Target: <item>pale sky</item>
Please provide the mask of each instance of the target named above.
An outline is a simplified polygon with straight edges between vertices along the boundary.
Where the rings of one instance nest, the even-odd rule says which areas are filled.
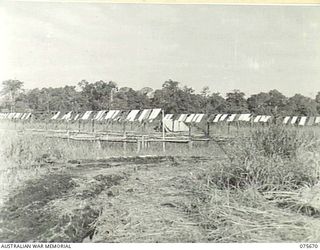
[[[83,79],[90,81],[104,80],[117,82],[121,86],[126,86],[138,89],[147,86],[159,89],[165,80],[172,79],[194,88],[198,91],[205,86],[209,86],[212,92],[225,93],[237,88],[248,94],[277,89],[288,96],[299,93],[312,97],[320,90],[320,6],[309,6],[199,5],[156,5],[134,4],[13,2],[1,1],[0,6],[0,14],[1,56],[0,81],[8,79],[17,79],[23,81],[27,89],[38,87],[53,87],[76,84]]]

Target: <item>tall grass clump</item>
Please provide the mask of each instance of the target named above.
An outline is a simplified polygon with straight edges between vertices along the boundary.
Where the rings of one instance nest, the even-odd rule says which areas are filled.
[[[296,157],[297,151],[302,144],[305,140],[300,131],[296,130],[289,129],[281,126],[272,126],[267,129],[258,129],[251,131],[250,141],[255,150],[257,150],[262,153],[266,156],[271,157],[275,157],[279,156],[288,158],[292,158]]]
[[[319,139],[312,134],[306,133],[302,131],[287,129],[278,126],[274,126],[266,129],[259,129],[253,130],[248,138],[241,138],[233,143],[225,147],[225,151],[230,160],[219,163],[215,168],[211,170],[212,183],[221,188],[229,187],[234,188],[242,188],[250,186],[255,186],[259,191],[282,190],[292,190],[300,188],[304,186],[311,186],[318,182],[320,161],[319,151],[320,147]]]

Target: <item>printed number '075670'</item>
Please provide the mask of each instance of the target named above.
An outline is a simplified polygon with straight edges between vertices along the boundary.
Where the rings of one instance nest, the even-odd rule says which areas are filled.
[[[309,249],[315,248],[314,249],[318,248],[318,244],[312,243],[308,244],[300,244],[300,248]]]

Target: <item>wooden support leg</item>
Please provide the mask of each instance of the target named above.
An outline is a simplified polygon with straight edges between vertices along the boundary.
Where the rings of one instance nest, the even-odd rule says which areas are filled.
[[[70,143],[70,133],[68,129],[67,131],[67,141],[69,145]]]
[[[123,151],[126,152],[127,146],[127,141],[126,143],[127,137],[126,136],[126,132],[124,132],[124,136],[123,147]]]
[[[137,138],[137,153],[141,152],[140,151],[140,142]]]
[[[103,148],[102,147],[101,145],[101,141],[99,140],[97,140],[97,144],[99,149]]]
[[[142,143],[141,147],[143,151],[145,147],[145,142],[144,135],[142,135],[141,140],[141,145]]]

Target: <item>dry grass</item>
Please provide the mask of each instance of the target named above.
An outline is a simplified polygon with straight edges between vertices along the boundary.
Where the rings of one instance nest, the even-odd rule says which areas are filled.
[[[280,208],[274,203],[269,201],[260,193],[256,189],[236,190],[219,190],[211,188],[205,188],[201,193],[186,210],[191,214],[196,214],[201,226],[206,229],[208,240],[214,242],[309,242],[318,242],[320,239],[319,219],[312,218],[287,209]]]
[[[11,199],[3,204],[1,217],[14,222],[0,232],[0,241],[81,241],[89,236],[96,242],[314,242],[320,240],[320,190],[319,186],[320,160],[320,146],[318,134],[313,131],[274,127],[270,129],[258,128],[246,133],[246,137],[223,146],[223,151],[214,144],[207,147],[195,146],[191,150],[173,145],[168,147],[167,154],[175,157],[147,159],[141,158],[97,160],[114,156],[137,155],[134,148],[124,153],[121,147],[100,146],[94,143],[69,143],[65,140],[44,138],[26,134],[19,136],[13,132],[1,137],[0,154],[1,158],[2,197],[4,201]],[[146,154],[163,155],[157,148],[151,148]],[[24,215],[18,219],[14,217],[18,213]]]
[[[196,181],[192,190],[194,197],[193,202],[186,207],[186,211],[198,217],[201,226],[207,230],[209,240],[217,242],[318,242],[320,238],[320,201],[319,176],[320,158],[318,153],[320,148],[319,139],[312,134],[304,134],[275,127],[270,130],[255,130],[249,140],[240,140],[229,146],[227,151],[230,161],[210,165],[199,177],[202,181]]]

